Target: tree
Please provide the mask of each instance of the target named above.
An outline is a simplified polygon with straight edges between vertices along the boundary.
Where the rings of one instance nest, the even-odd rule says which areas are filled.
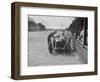
[[[37,26],[38,30],[42,30],[40,31],[45,30],[45,26],[41,23],[37,23]]]
[[[28,17],[28,31],[36,31],[37,30],[36,25],[36,23],[32,18]]]
[[[83,28],[84,24],[84,18],[82,18],[78,17],[80,18],[75,18],[75,19],[69,27],[69,31],[70,29],[72,33],[75,34],[77,35],[75,36],[79,36],[79,35]]]

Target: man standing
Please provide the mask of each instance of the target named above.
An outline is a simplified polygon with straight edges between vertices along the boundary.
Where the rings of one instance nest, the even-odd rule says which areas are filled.
[[[73,46],[71,39],[72,41],[72,33],[68,30],[70,29],[66,29],[64,33],[65,39],[66,39],[65,50],[66,53],[71,53],[72,48],[72,44]]]

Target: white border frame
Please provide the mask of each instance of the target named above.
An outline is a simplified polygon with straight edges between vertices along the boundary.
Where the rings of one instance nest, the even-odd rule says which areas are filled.
[[[58,9],[52,8],[54,9],[48,8],[41,8],[33,7],[35,8],[29,7],[21,7],[20,10],[20,35],[21,33],[20,41],[21,45],[20,43],[20,75],[36,75],[47,74],[62,73],[68,73],[83,72],[94,72],[94,65],[95,67],[94,62],[94,11],[90,10],[92,11],[85,10],[81,10],[65,9]],[[83,17],[88,17],[88,64],[80,65],[71,65],[55,66],[46,66],[32,67],[28,67],[27,62],[28,64],[28,41],[27,43],[28,35],[28,21],[27,23],[28,18],[27,16],[28,14],[39,15],[48,15],[63,16],[68,16]]]

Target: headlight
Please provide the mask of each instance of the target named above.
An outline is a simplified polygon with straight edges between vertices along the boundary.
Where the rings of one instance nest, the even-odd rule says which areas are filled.
[[[56,41],[61,41],[61,39],[56,39]]]
[[[56,41],[59,41],[57,38]]]

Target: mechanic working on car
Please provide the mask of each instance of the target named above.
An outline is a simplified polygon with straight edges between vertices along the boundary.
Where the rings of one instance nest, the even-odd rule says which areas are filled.
[[[48,39],[49,51],[51,54],[52,52],[52,45],[49,44],[52,42],[52,39],[57,32],[56,29],[53,33],[52,31],[48,36],[47,41]]]
[[[48,36],[48,45],[49,43],[50,41],[51,43],[51,38],[55,36],[54,35],[57,33],[56,29],[55,31],[50,33]]]

